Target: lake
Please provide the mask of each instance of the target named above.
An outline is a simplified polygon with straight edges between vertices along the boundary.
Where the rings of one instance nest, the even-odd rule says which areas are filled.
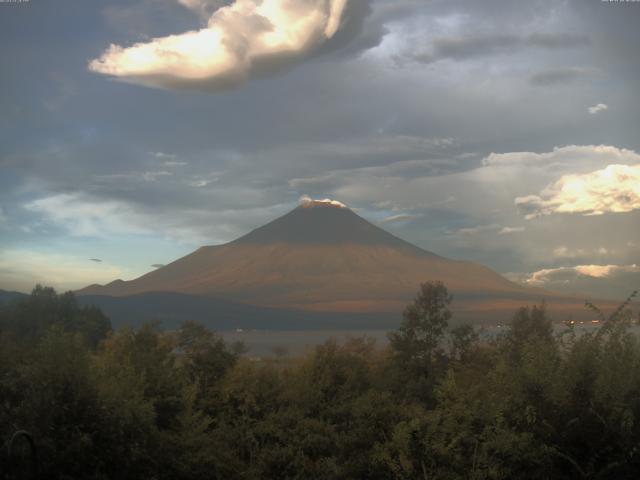
[[[336,330],[297,330],[275,331],[254,330],[232,331],[223,331],[219,332],[227,342],[242,341],[247,348],[247,355],[254,357],[265,357],[274,356],[275,352],[279,350],[287,356],[298,356],[334,337],[340,344],[349,338],[355,338],[365,336],[375,339],[377,347],[384,348],[388,343],[387,333],[392,330],[378,329]],[[479,332],[481,339],[488,340],[505,331],[506,327],[494,325],[482,328]],[[599,326],[587,323],[574,325],[574,330],[579,334],[595,330]],[[558,334],[568,329],[565,324],[556,324],[554,330]],[[635,325],[630,328],[635,334],[640,334],[640,327]]]

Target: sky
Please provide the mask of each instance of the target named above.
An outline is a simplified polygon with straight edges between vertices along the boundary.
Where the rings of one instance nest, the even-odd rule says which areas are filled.
[[[479,262],[523,284],[596,297],[622,299],[640,286],[640,33],[640,2],[612,2],[597,0],[280,0],[33,0],[0,4],[0,289],[28,291],[38,282],[64,290],[136,277],[203,246],[227,242],[295,208],[301,198],[332,198],[348,205],[364,218],[421,247],[447,257]]]

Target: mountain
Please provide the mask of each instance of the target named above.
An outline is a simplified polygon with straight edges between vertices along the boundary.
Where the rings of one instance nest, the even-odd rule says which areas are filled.
[[[372,224],[338,202],[326,200],[305,202],[287,214],[227,244],[203,247],[184,257],[131,281],[117,280],[104,286],[93,285],[79,291],[79,295],[122,297],[159,292],[167,292],[211,298],[269,308],[323,312],[393,312],[397,314],[414,296],[420,283],[429,280],[442,280],[454,295],[458,309],[478,312],[500,310],[511,311],[521,305],[546,299],[563,309],[576,307],[576,300],[521,286],[510,281],[488,268],[477,263],[447,259],[409,243]]]
[[[20,300],[27,297],[27,295],[23,293],[13,291],[9,291],[1,290],[0,288],[0,303],[7,303],[16,300]]]

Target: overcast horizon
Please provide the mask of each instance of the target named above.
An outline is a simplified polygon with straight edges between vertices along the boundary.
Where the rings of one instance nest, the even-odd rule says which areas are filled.
[[[38,282],[64,290],[136,277],[203,246],[228,242],[296,207],[301,198],[330,198],[344,203],[367,220],[420,247],[446,257],[479,262],[517,282],[560,292],[621,299],[640,287],[640,54],[640,2],[567,1],[323,0],[124,0],[88,2],[31,0],[23,3],[0,2],[0,138],[0,289],[28,291]]]

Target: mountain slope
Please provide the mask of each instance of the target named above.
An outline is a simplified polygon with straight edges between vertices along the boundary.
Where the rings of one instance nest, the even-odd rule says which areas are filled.
[[[91,286],[77,293],[82,294],[125,296],[153,292],[172,292],[211,297],[269,307],[341,312],[398,312],[413,297],[420,283],[429,280],[442,280],[459,299],[470,298],[505,299],[541,297],[542,292],[526,289],[508,280],[484,266],[470,262],[450,260],[419,248],[371,224],[347,208],[334,203],[314,201],[304,204],[285,215],[228,244],[204,247],[166,266],[128,282],[119,280],[104,286]]]
[[[20,300],[27,297],[27,294],[22,293],[13,291],[0,290],[0,303],[7,303],[16,300]]]

